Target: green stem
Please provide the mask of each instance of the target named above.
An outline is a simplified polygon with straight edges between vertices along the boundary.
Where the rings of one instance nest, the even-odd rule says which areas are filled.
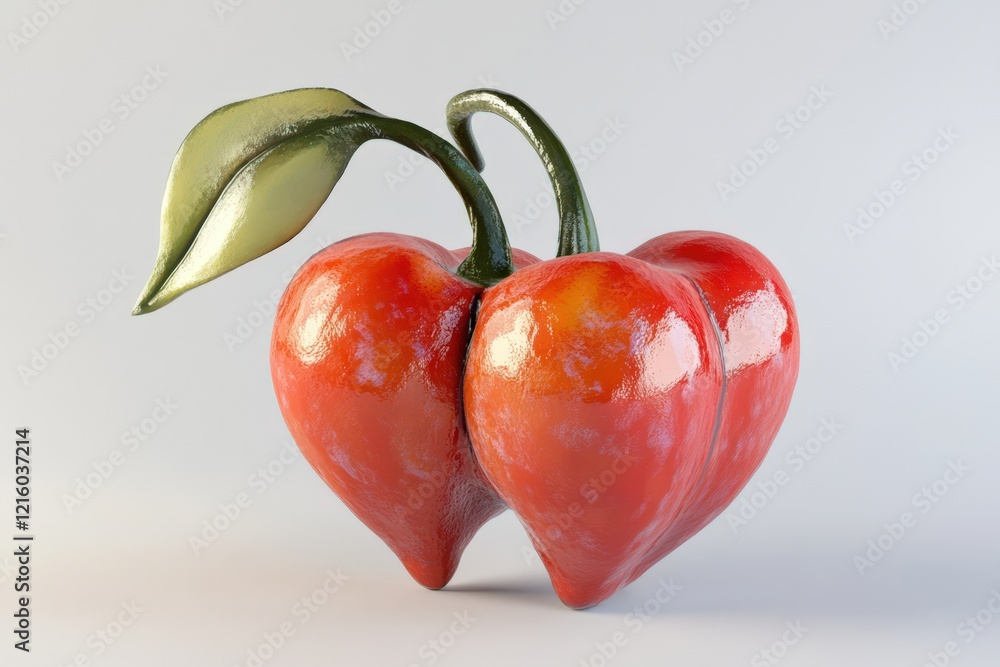
[[[407,121],[381,116],[366,116],[357,123],[357,131],[361,133],[359,144],[368,139],[387,139],[405,146],[427,157],[440,167],[460,194],[465,204],[472,227],[473,235],[469,255],[458,268],[457,274],[484,286],[491,286],[511,274],[514,270],[509,242],[495,199],[477,170],[454,146],[430,131]]]
[[[512,124],[529,140],[548,172],[557,203],[559,218],[558,256],[598,251],[599,243],[594,219],[578,173],[569,154],[550,126],[527,104],[515,96],[495,90],[479,89],[460,93],[450,101],[447,108],[448,126],[458,145],[476,168],[481,171],[485,163],[471,130],[471,115],[483,111],[498,115]]]

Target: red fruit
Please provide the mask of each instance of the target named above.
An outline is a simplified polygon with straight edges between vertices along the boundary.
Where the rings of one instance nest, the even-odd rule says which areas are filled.
[[[524,523],[562,601],[578,609],[598,603],[634,579],[717,515],[747,482],[769,446],[788,407],[798,367],[798,331],[788,290],[772,265],[748,244],[718,233],[684,232],[661,236],[626,256],[600,252],[564,257],[530,266],[486,291],[469,352],[465,381],[466,416],[476,457],[494,488]]]
[[[451,252],[431,242],[398,234],[367,234],[336,243],[311,258],[296,274],[282,297],[276,313],[271,352],[272,379],[281,411],[294,439],[310,464],[347,506],[396,553],[413,578],[432,590],[444,586],[454,574],[462,551],[481,525],[504,509],[503,503],[483,480],[472,458],[461,406],[461,383],[473,303],[483,288],[453,274],[466,252]],[[515,253],[521,265],[538,260],[525,253]]]

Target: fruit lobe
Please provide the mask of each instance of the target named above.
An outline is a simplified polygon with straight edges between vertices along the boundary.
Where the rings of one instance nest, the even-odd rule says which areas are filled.
[[[293,437],[309,463],[355,514],[387,543],[418,583],[434,589],[444,586],[452,576],[465,546],[480,526],[505,507],[484,481],[473,461],[461,407],[461,382],[473,303],[483,288],[453,274],[467,252],[451,252],[429,241],[397,234],[367,234],[336,243],[311,258],[292,279],[277,309],[271,347],[272,379],[280,408]],[[536,260],[525,253],[516,253],[521,264]]]
[[[572,607],[586,607],[603,600],[628,582],[639,562],[672,523],[700,476],[708,455],[723,382],[721,358],[711,320],[695,287],[685,278],[630,257],[600,252],[555,259],[525,268],[485,293],[469,354],[465,382],[467,419],[476,456],[491,483],[524,523],[561,599]]]
[[[485,292],[469,352],[465,380],[466,415],[475,454],[487,478],[525,525],[562,601],[580,609],[600,602],[637,577],[711,520],[735,497],[763,458],[787,409],[798,366],[798,334],[788,289],[766,259],[750,246],[726,235],[683,231],[658,237],[627,256],[599,252],[560,258],[530,266]]]
[[[799,369],[799,328],[791,293],[775,267],[761,253],[748,244],[728,235],[702,232],[677,232],[654,238],[633,251],[629,255],[684,274],[697,283],[716,322],[724,350],[726,384],[716,440],[704,478],[686,503],[684,512],[645,559],[644,566],[651,566],[711,522],[733,501],[762,462],[788,410]]]

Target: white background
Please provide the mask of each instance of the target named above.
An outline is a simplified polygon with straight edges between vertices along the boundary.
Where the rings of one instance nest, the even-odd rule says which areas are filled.
[[[12,451],[14,427],[32,427],[34,469],[33,651],[28,657],[12,649],[12,556],[0,556],[0,665],[247,665],[267,635],[289,620],[296,630],[266,665],[761,665],[772,646],[784,665],[922,665],[955,640],[955,666],[994,665],[1000,651],[1000,616],[970,633],[961,622],[983,610],[1000,586],[997,375],[1000,280],[977,282],[979,270],[1000,248],[996,205],[1000,103],[997,3],[973,0],[904,2],[913,15],[890,33],[894,1],[608,2],[548,2],[401,1],[402,10],[350,59],[342,50],[387,2],[229,1],[50,3],[51,19],[31,0],[5,0],[2,11],[0,290],[4,360],[0,382],[3,437]],[[303,86],[337,87],[384,112],[441,131],[448,98],[485,83],[522,95],[545,116],[574,151],[596,139],[610,120],[626,126],[583,170],[605,250],[624,252],[663,231],[698,228],[726,231],[755,244],[782,270],[798,302],[802,339],[801,373],[791,409],[768,458],[733,510],[781,470],[790,478],[745,525],[721,518],[635,583],[595,609],[573,613],[558,602],[516,519],[507,512],[480,531],[448,590],[430,593],[413,583],[387,548],[355,519],[298,456],[262,489],[250,476],[279,457],[288,437],[271,391],[267,354],[271,318],[251,314],[316,247],[358,233],[382,230],[422,235],[449,247],[468,245],[469,231],[460,201],[441,174],[426,164],[392,191],[385,180],[407,153],[395,144],[365,146],[315,221],[294,242],[146,317],[128,316],[155,258],[160,200],[173,153],[189,129],[210,111],[232,101]],[[545,175],[527,144],[500,119],[476,117],[490,182],[505,215],[513,244],[546,258],[554,255],[556,230],[552,205],[525,226]],[[188,540],[242,491],[253,501],[208,548],[195,554]],[[771,136],[780,149],[725,201],[717,185]],[[116,449],[125,461],[80,504],[67,509],[66,499]],[[305,621],[292,607],[338,569],[349,578]],[[904,191],[860,236],[844,230],[898,178]],[[121,435],[152,415],[158,398],[179,406],[132,452]],[[35,376],[18,370],[71,323],[80,330]],[[790,135],[775,124],[805,102],[814,86],[832,95]],[[674,60],[726,8],[732,21],[687,65]],[[56,166],[106,118],[113,129],[68,173]],[[632,609],[654,598],[662,579],[681,589],[636,631]],[[804,466],[788,458],[818,434],[823,418],[843,425]],[[956,138],[915,181],[912,161],[949,129]],[[969,469],[933,503],[913,499],[954,465]],[[133,602],[143,611],[109,646],[97,636]],[[12,524],[13,461],[3,462],[0,497]],[[608,661],[597,648],[621,629],[627,640]],[[898,540],[883,533],[907,511],[916,521]],[[242,318],[260,324],[244,342],[227,347]],[[870,567],[857,564],[879,538],[890,549]],[[476,619],[460,637],[449,635],[454,612]],[[786,622],[809,630],[783,651]],[[890,363],[914,337],[921,347],[903,364]],[[931,337],[918,334],[939,309],[946,318]],[[124,291],[104,292],[117,270],[129,277]],[[955,296],[958,285],[979,289],[971,300]],[[163,79],[141,90],[148,67]],[[427,643],[454,641],[441,655]],[[86,300],[106,300],[98,313]]]

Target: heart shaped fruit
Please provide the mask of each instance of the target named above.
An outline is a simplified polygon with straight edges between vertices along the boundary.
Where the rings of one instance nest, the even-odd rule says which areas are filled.
[[[192,129],[174,161],[163,206],[159,255],[135,314],[155,311],[181,294],[276,248],[299,232],[325,202],[356,150],[371,138],[397,141],[437,163],[463,198],[474,236],[468,251],[449,251],[429,241],[398,234],[367,234],[336,243],[311,258],[293,278],[276,311],[271,351],[272,380],[282,415],[306,459],[343,502],[394,551],[415,580],[432,589],[444,586],[455,572],[461,553],[480,526],[509,505],[522,521],[564,603],[578,609],[596,604],[632,581],[715,518],[738,494],[763,459],[788,409],[798,371],[799,331],[789,290],[773,265],[750,244],[716,232],[676,232],[657,237],[627,255],[599,251],[595,223],[572,158],[547,124],[521,100],[497,91],[475,90],[454,97],[447,118],[458,148],[414,124],[384,116],[337,90],[305,88],[237,103],[217,110]],[[496,203],[478,172],[485,166],[471,133],[470,118],[479,111],[493,112],[516,126],[539,154],[551,179],[560,221],[558,258],[545,262],[510,248]]]
[[[486,292],[470,348],[465,379],[466,416],[476,456],[491,483],[524,524],[551,577],[557,594],[569,607],[584,608],[600,602],[637,577],[714,518],[738,494],[762,460],[787,410],[798,369],[798,332],[790,295],[779,275],[758,251],[731,236],[702,232],[680,232],[658,237],[626,256],[600,252],[556,259],[528,266]]]
[[[292,436],[309,463],[346,505],[395,552],[411,575],[422,585],[435,589],[444,586],[452,577],[463,549],[481,525],[505,507],[483,480],[474,462],[464,423],[460,392],[473,303],[483,288],[452,273],[464,258],[430,242],[396,234],[368,234],[334,244],[312,257],[293,278],[277,308],[271,348],[272,379],[279,406]]]

